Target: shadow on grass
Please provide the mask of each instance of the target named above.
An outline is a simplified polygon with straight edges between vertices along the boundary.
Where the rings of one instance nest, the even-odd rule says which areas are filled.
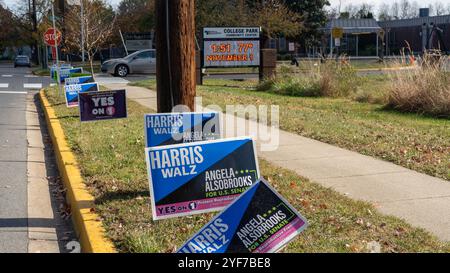
[[[57,118],[63,120],[70,119],[80,119],[80,116],[78,115],[66,115],[68,116],[62,116]]]
[[[105,193],[100,196],[96,198],[95,203],[98,204],[104,204],[112,201],[121,200],[128,200],[135,199],[139,197],[146,197],[150,196],[150,192],[147,190],[145,191],[125,191],[109,192]]]
[[[450,115],[435,115],[423,112],[412,112],[404,111],[393,106],[388,104],[380,107],[375,110],[375,111],[380,112],[392,114],[405,117],[413,118],[417,118],[433,120],[450,120]]]

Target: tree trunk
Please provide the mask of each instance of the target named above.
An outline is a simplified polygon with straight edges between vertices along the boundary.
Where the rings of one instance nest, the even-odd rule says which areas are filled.
[[[94,55],[93,57],[89,52],[88,56],[91,70],[92,77],[95,83],[94,69],[93,66],[93,59]]]
[[[162,113],[167,112],[171,112],[173,107],[179,105],[184,105],[194,111],[194,103],[196,91],[195,50],[195,29],[194,0],[167,0],[163,1],[156,1],[156,24],[157,82],[158,106],[158,111]]]

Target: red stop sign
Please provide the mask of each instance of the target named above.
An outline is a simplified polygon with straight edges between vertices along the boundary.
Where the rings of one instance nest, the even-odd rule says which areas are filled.
[[[49,28],[44,34],[44,42],[49,46],[53,46],[58,45],[61,43],[62,35],[60,31],[56,30],[56,32],[53,28]]]

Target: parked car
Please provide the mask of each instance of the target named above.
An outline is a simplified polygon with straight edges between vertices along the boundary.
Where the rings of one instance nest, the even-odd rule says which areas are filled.
[[[15,58],[14,66],[15,68],[20,66],[31,67],[31,62],[29,57],[27,56],[20,55]]]
[[[138,51],[123,58],[116,59],[112,59],[104,62],[101,67],[101,71],[104,73],[108,73],[120,77],[125,77],[131,74],[145,74],[156,73],[156,51],[153,49],[147,50]]]

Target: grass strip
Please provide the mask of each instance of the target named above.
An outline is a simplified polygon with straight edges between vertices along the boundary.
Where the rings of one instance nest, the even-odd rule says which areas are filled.
[[[416,114],[401,113],[385,109],[382,104],[362,103],[347,98],[328,98],[324,97],[312,98],[286,96],[272,93],[255,91],[256,81],[206,80],[203,86],[198,86],[198,96],[202,96],[204,105],[218,105],[224,109],[226,105],[280,105],[280,125],[281,129],[307,137],[397,164],[410,169],[450,181],[450,120],[434,118]],[[364,78],[361,87],[367,92],[378,93],[383,86],[382,80],[388,80],[384,77],[375,76]],[[141,82],[133,83],[133,85],[156,89],[156,80],[147,80]]]
[[[69,145],[76,155],[85,181],[96,200],[96,210],[102,218],[108,235],[120,252],[172,252],[210,220],[213,214],[207,214],[155,222],[151,220],[150,201],[144,150],[143,115],[151,111],[132,101],[129,101],[129,118],[125,120],[107,121],[80,125],[77,109],[66,109],[63,97],[58,97],[53,90],[47,90],[47,95],[59,118],[68,139]],[[383,252],[450,252],[450,245],[439,241],[424,230],[412,227],[400,219],[379,214],[373,206],[364,202],[357,202],[299,176],[292,172],[272,165],[261,159],[261,169],[263,174],[280,193],[288,199],[310,221],[310,227],[283,251],[288,252],[367,252],[367,243],[375,241],[380,244]]]

